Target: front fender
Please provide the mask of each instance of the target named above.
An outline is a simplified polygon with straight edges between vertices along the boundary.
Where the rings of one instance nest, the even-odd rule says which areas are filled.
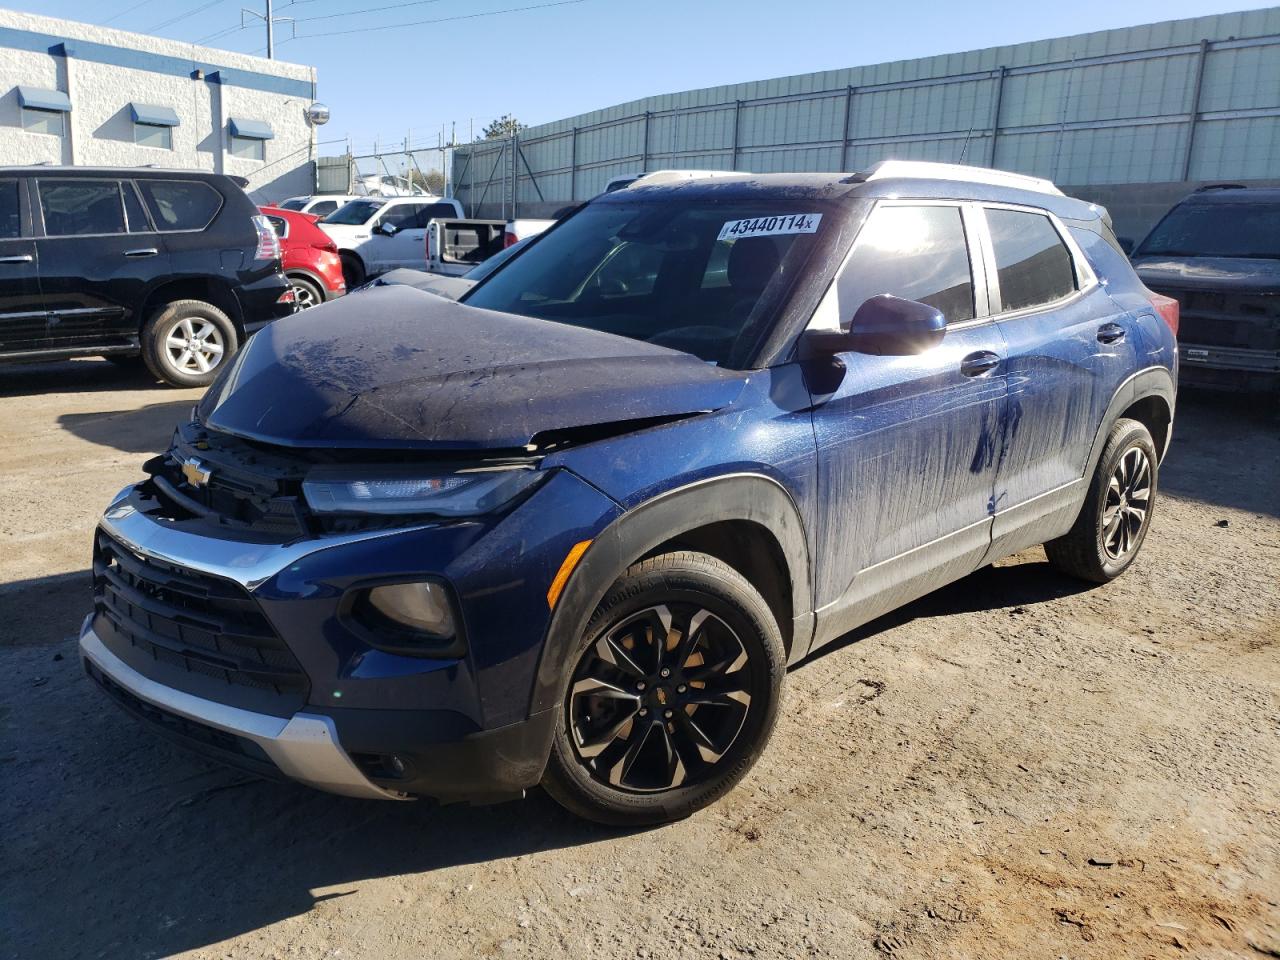
[[[790,575],[793,612],[791,661],[801,658],[810,648],[813,629],[811,564],[804,524],[792,498],[780,482],[760,474],[734,474],[707,479],[670,490],[639,504],[608,525],[594,540],[581,559],[560,596],[550,622],[537,673],[530,713],[551,709],[559,703],[577,645],[594,610],[614,582],[636,561],[668,540],[708,524],[735,520],[755,523],[770,533],[781,548]]]

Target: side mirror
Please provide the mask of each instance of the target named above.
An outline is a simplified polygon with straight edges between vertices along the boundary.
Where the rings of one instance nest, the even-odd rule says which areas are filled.
[[[397,232],[397,228],[393,223],[387,222],[379,223],[375,230],[375,232],[388,237],[394,236]]]
[[[920,354],[941,342],[946,332],[946,319],[939,310],[926,304],[883,294],[868,299],[856,312],[847,331],[812,330],[805,333],[802,341],[804,354],[808,356],[828,355],[844,352],[897,356]]]
[[[1120,247],[1126,255],[1131,255],[1135,246],[1135,242],[1132,238],[1124,237],[1118,237],[1117,240]]]

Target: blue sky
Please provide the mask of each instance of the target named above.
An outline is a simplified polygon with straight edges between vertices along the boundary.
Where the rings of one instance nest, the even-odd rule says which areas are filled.
[[[296,17],[296,41],[288,24],[278,27],[277,57],[318,67],[320,98],[333,109],[326,137],[351,137],[359,153],[371,146],[375,137],[400,143],[410,131],[415,142],[434,141],[442,123],[455,122],[461,140],[474,117],[476,132],[486,120],[509,112],[530,125],[656,93],[951,52],[1122,26],[1251,8],[1248,3],[1204,0],[1081,0],[1051,4],[1022,0],[960,3],[905,0],[872,4],[838,0],[592,0],[447,22],[415,23],[541,4],[549,0],[276,0],[276,15]],[[0,0],[14,8],[195,42],[228,30],[209,45],[253,54],[266,45],[262,24],[239,30],[241,6],[262,9],[265,0]],[[390,29],[308,38],[303,35],[384,26]]]

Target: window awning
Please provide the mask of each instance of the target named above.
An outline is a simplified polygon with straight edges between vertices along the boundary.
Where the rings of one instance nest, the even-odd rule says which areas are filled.
[[[266,122],[232,117],[229,121],[230,132],[232,136],[250,139],[265,140],[273,139],[274,135],[271,125]]]
[[[71,104],[68,94],[55,90],[49,90],[19,85],[17,89],[18,97],[20,104],[23,108],[44,110],[63,113],[71,111]]]
[[[158,126],[175,127],[181,123],[175,110],[166,106],[130,103],[130,108],[134,123]]]

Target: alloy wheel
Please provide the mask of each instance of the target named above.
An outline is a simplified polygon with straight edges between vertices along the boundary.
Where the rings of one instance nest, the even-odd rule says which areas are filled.
[[[673,602],[647,607],[609,628],[586,650],[573,676],[566,706],[566,723],[576,755],[594,779],[617,789],[651,794],[704,781],[736,742],[750,710],[757,685],[756,669],[736,632],[720,617],[695,602]]]
[[[1131,447],[1119,459],[1109,482],[1101,518],[1102,543],[1107,556],[1114,561],[1124,559],[1137,545],[1148,515],[1151,490],[1151,465],[1146,453],[1140,447]]]
[[[295,303],[298,311],[317,306],[319,302],[312,287],[308,285],[297,283],[291,283],[295,292]]]
[[[170,331],[165,340],[166,353],[170,364],[174,369],[191,374],[204,374],[210,372],[221,362],[225,349],[222,335],[215,323],[204,319],[187,317],[180,320]]]

